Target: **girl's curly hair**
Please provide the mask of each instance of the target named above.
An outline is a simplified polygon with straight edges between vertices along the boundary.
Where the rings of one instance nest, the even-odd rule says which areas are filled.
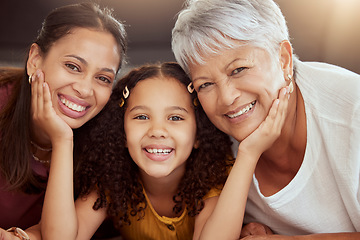
[[[140,180],[138,167],[131,158],[125,144],[126,140],[124,129],[124,116],[127,105],[126,101],[121,104],[124,99],[123,92],[126,86],[130,92],[138,82],[153,77],[162,76],[175,78],[187,87],[191,80],[177,63],[170,62],[154,65],[147,65],[133,70],[120,80],[113,90],[110,100],[101,113],[82,128],[82,133],[77,135],[81,138],[81,145],[75,146],[75,154],[78,161],[75,178],[75,188],[78,195],[83,196],[95,190],[98,192],[99,197],[92,207],[96,210],[103,207],[108,207],[107,214],[115,220],[115,224],[118,228],[123,224],[130,224],[129,215],[138,216],[140,220],[144,214],[144,209],[147,205]],[[203,198],[211,188],[220,187],[225,183],[228,171],[233,159],[231,151],[231,141],[229,137],[214,126],[207,117],[196,97],[196,91],[191,96],[194,106],[197,125],[197,139],[199,143],[199,148],[193,150],[186,163],[186,171],[178,188],[178,193],[173,197],[174,203],[174,213],[180,213],[186,205],[190,216],[196,216],[204,206]]]

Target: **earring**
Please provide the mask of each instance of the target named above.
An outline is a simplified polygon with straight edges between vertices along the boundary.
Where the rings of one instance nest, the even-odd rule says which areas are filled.
[[[126,100],[129,96],[129,92],[130,93],[126,85],[125,88],[123,91],[123,95]]]
[[[28,79],[30,86],[32,82],[32,79],[33,73],[31,75],[30,74]]]
[[[290,80],[289,86],[288,84],[289,88],[289,93],[292,93],[294,89],[293,81],[293,77],[289,74],[287,75],[289,82]]]
[[[193,93],[194,91],[194,87],[192,82],[191,81],[187,87],[187,91],[188,89],[189,93]]]
[[[199,101],[197,97],[195,99],[194,97],[193,104],[196,108],[199,104]]]
[[[125,103],[125,102],[123,98],[121,98],[121,102],[118,104],[121,109]]]

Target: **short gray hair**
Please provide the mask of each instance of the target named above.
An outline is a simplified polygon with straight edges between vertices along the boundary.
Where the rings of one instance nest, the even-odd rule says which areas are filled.
[[[215,54],[225,48],[229,49],[238,46],[233,40],[237,40],[246,44],[262,48],[268,52],[272,57],[276,57],[282,40],[289,40],[288,28],[284,17],[278,5],[272,0],[188,0],[184,9],[180,11],[176,22],[172,32],[172,49],[176,59],[185,71],[189,73],[188,65],[192,63],[203,63],[203,57],[209,54]]]

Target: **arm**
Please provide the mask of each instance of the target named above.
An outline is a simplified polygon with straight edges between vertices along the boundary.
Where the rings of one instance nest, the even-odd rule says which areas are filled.
[[[200,239],[239,239],[243,222],[243,218],[249,189],[253,174],[258,160],[263,151],[270,147],[280,134],[285,119],[288,102],[288,94],[286,89],[282,89],[279,96],[279,99],[275,100],[266,119],[254,132],[241,142],[239,146],[238,153],[236,160],[213,211],[207,220],[201,232]]]
[[[32,93],[32,115],[35,126],[46,134],[50,138],[52,145],[52,150],[50,172],[43,207],[41,223],[41,234],[44,239],[90,239],[90,237],[82,237],[84,222],[92,227],[87,230],[86,234],[94,233],[101,223],[99,219],[104,219],[106,215],[106,210],[93,211],[92,206],[97,197],[96,193],[89,195],[85,200],[81,198],[75,208],[73,189],[73,132],[69,125],[57,115],[53,108],[51,98],[49,87],[45,82],[43,73],[38,69],[31,85]]]

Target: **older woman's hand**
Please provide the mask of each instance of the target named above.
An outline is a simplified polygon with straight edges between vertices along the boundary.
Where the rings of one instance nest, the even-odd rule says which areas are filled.
[[[257,222],[253,222],[248,224],[243,227],[241,233],[240,238],[243,238],[252,235],[269,235],[273,234],[272,230],[267,226]]]
[[[259,156],[273,144],[276,139],[280,136],[282,128],[284,124],[287,110],[290,91],[289,92],[289,87],[284,87],[286,88],[281,89],[279,94],[279,98],[275,99],[271,107],[268,115],[264,121],[260,124],[258,128],[242,141],[239,146],[238,152],[253,154],[255,153]]]

